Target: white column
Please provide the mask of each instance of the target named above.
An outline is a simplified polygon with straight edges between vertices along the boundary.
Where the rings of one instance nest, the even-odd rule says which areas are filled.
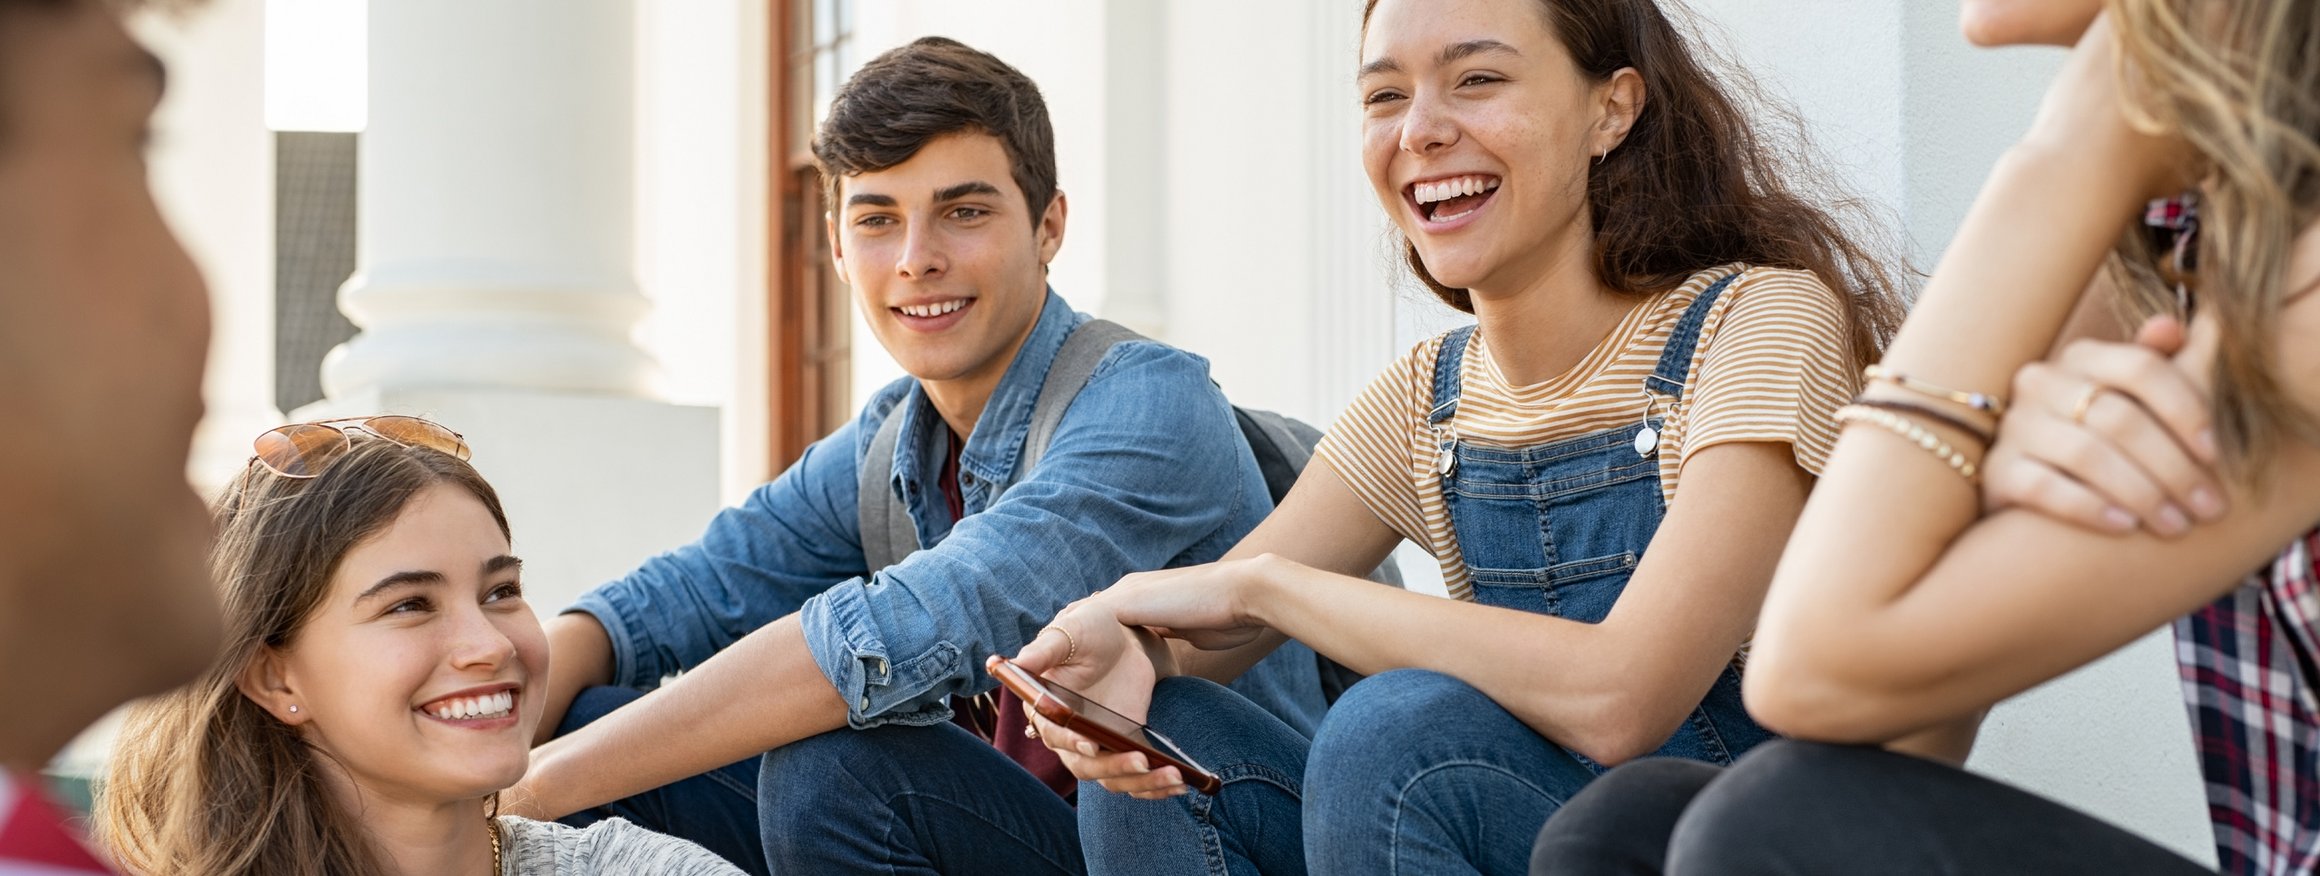
[[[433,0],[395,0],[370,4],[370,122],[362,140],[359,200],[360,268],[342,292],[342,308],[365,331],[326,360],[323,387],[333,397],[374,388],[493,386],[651,396],[654,364],[629,337],[647,309],[633,274],[633,6],[625,0],[498,0],[483,4]]]
[[[467,435],[476,464],[502,494],[536,607],[552,612],[587,588],[628,570],[652,554],[694,538],[718,504],[718,412],[657,401],[654,363],[631,337],[648,308],[634,276],[635,9],[630,0],[394,0],[369,4],[369,122],[360,145],[359,269],[341,292],[342,307],[364,332],[329,356],[322,369],[327,399],[299,413],[303,417],[394,412],[429,416]]]
[[[281,421],[274,404],[274,139],[263,118],[263,65],[264,5],[262,0],[222,0],[186,16],[144,15],[135,19],[137,33],[169,66],[171,85],[154,121],[158,137],[150,159],[154,193],[175,232],[204,273],[212,304],[212,335],[204,382],[207,413],[196,434],[191,470],[194,482],[205,490],[219,487],[247,461],[253,436]]]

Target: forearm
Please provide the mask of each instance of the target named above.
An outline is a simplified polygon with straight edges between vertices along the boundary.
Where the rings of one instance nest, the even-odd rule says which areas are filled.
[[[846,707],[815,663],[795,614],[749,635],[685,675],[604,718],[535,750],[531,774],[527,778],[541,816],[557,817],[687,778],[809,736],[846,726]]]
[[[550,667],[539,726],[536,731],[534,745],[542,744],[553,738],[570,706],[580,692],[590,687],[611,684],[614,662],[609,634],[595,617],[585,612],[569,612],[550,619],[546,626],[550,649]]]
[[[2073,83],[2086,95],[2051,97],[2033,134],[2003,157],[1883,362],[1889,370],[1948,387],[2000,395],[2021,366],[2047,352],[2107,252],[2150,193],[2172,175],[2172,154],[2164,144],[2133,132],[2118,117],[2107,54],[2081,49],[2058,91]],[[1848,428],[1801,522],[1768,600],[1758,654],[1790,684],[1813,684],[1815,672],[1906,664],[1908,655],[1894,655],[1882,621],[1978,515],[1975,487],[1915,445],[1868,427]],[[1880,383],[1870,394],[1907,398],[1904,392]],[[2085,133],[2077,142],[2059,135],[2074,121]],[[1906,696],[1908,683],[1894,678],[1894,693]],[[1968,441],[1963,435],[1944,432],[1953,444]],[[2110,38],[2100,26],[2089,40]],[[1875,538],[1861,538],[1867,521]]]
[[[1644,643],[1614,623],[1593,624],[1417,594],[1281,560],[1262,580],[1250,605],[1256,620],[1364,675],[1400,668],[1426,669],[1455,677],[1484,693],[1543,736],[1609,763],[1637,755],[1635,738],[1654,735],[1637,725],[1663,723],[1654,717],[1637,721],[1638,703],[1681,701],[1682,709],[1659,710],[1679,715],[1702,697],[1712,674],[1702,679],[1698,690],[1675,691],[1635,656]]]

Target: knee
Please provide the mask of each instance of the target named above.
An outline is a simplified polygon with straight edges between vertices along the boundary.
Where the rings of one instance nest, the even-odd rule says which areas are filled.
[[[1847,801],[1848,789],[1857,788],[1864,758],[1897,757],[1878,750],[1776,739],[1751,752],[1703,790],[1678,822],[1669,846],[1671,865],[1680,859],[1726,862],[1744,871],[1761,856],[1812,838],[1795,835],[1800,831],[1822,832],[1843,818],[1843,812],[1867,801]]]
[[[881,798],[881,778],[894,762],[882,749],[883,732],[839,729],[789,743],[763,754],[757,796],[760,815],[768,835],[788,835],[777,831],[796,831],[808,824],[826,824],[834,810],[863,812],[862,799],[856,799],[845,806],[832,806],[832,795],[856,797],[871,795]]]
[[[1495,703],[1470,685],[1449,676],[1426,670],[1400,669],[1371,676],[1350,687],[1326,715],[1313,743],[1313,756],[1318,762],[1345,761],[1367,762],[1381,756],[1414,750],[1414,742],[1432,736],[1425,731],[1484,707],[1498,709]]]
[[[1246,699],[1225,686],[1201,678],[1189,676],[1162,678],[1154,688],[1148,712],[1147,723],[1156,726],[1169,726],[1180,720],[1216,714],[1225,711],[1237,711],[1239,703],[1248,703]]]
[[[1531,872],[1563,874],[1660,873],[1669,840],[1679,818],[1704,786],[1723,772],[1722,768],[1701,762],[1672,758],[1646,758],[1614,769],[1593,781],[1552,815],[1539,833],[1533,852]]]

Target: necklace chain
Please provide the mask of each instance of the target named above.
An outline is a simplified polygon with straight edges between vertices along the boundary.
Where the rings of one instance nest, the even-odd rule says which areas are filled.
[[[503,872],[501,829],[496,819],[487,819],[487,825],[491,841],[492,857],[492,876],[499,876]]]

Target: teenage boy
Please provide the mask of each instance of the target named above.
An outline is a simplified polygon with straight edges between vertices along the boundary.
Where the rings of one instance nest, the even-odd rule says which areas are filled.
[[[792,468],[716,519],[703,537],[593,591],[549,625],[554,656],[545,726],[568,734],[539,748],[517,805],[551,816],[616,814],[703,842],[746,867],[784,872],[1080,872],[1069,775],[1026,733],[1020,703],[993,696],[982,658],[1018,650],[1064,605],[1135,571],[1205,562],[1220,556],[1271,509],[1264,480],[1202,358],[1142,340],[1111,346],[1069,407],[1034,465],[1021,465],[1036,398],[1065,340],[1085,319],[1045,286],[1046,267],[1063,242],[1067,201],[1057,189],[1051,127],[1037,87],[1005,62],[951,40],[930,37],[875,58],[839,90],[813,147],[827,183],[832,254],[875,336],[911,376],[878,391],[855,420],[809,448]],[[891,462],[893,501],[907,511],[921,549],[885,570],[868,569],[859,517],[858,473],[871,462]],[[1309,733],[1324,707],[1310,651],[1276,654],[1243,688],[1293,726]],[[900,418],[890,460],[868,460],[872,440],[889,418]]]
[[[0,873],[96,873],[104,871],[38,792],[39,770],[83,728],[122,702],[168,689],[202,671],[219,640],[219,614],[203,571],[209,518],[185,476],[192,435],[203,409],[200,389],[208,336],[208,307],[202,280],[162,219],[147,187],[144,158],[147,123],[162,93],[161,64],[126,34],[118,3],[95,0],[0,0],[0,412],[0,653]]]

